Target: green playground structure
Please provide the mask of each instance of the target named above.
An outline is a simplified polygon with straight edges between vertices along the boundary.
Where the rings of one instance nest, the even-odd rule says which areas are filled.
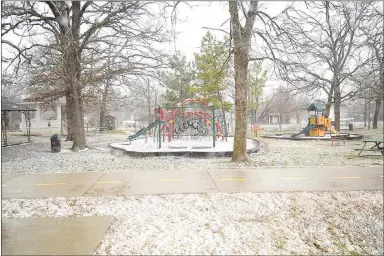
[[[137,133],[132,135],[128,136],[128,140],[131,142],[133,140],[138,139],[141,135],[145,135],[149,130],[153,129],[157,125],[159,121],[157,120],[155,121],[148,126],[148,127],[140,129]]]
[[[309,135],[310,130],[314,129],[315,127],[316,129],[316,125],[311,125],[309,122],[308,125],[304,128],[298,133],[293,136],[297,136],[301,134],[308,135]]]

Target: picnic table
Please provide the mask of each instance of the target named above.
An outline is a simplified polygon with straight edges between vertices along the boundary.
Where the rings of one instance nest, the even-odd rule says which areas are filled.
[[[108,128],[106,127],[96,127],[94,130],[95,134],[97,132],[101,132],[101,133],[108,130]]]
[[[376,139],[371,139],[363,140],[364,144],[362,148],[361,148],[359,153],[358,155],[359,157],[362,152],[363,151],[381,151],[382,155],[384,155],[384,146],[380,144],[384,144],[384,139],[382,138],[378,138]],[[375,145],[368,149],[365,149],[365,147],[367,143],[374,144],[376,144]]]

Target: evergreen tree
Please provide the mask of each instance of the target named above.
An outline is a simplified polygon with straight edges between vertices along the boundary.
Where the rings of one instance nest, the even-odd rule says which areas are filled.
[[[165,96],[163,95],[165,102],[165,107],[174,107],[177,103],[182,102],[186,99],[194,97],[194,93],[190,92],[195,75],[193,69],[192,64],[187,62],[185,56],[179,52],[173,56],[170,61],[171,69],[170,71],[162,73],[162,81],[166,88]]]
[[[224,81],[228,73],[227,71],[229,67],[229,57],[228,46],[222,42],[217,41],[215,37],[208,31],[202,39],[200,53],[195,53],[195,61],[197,82],[191,90],[199,98],[213,103],[217,108],[221,108],[226,111],[230,110],[231,103],[224,100],[223,92],[228,86]]]

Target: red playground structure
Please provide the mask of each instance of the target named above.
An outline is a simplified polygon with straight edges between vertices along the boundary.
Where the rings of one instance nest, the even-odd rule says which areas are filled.
[[[205,139],[212,138],[212,146],[215,147],[216,140],[221,137],[223,140],[227,138],[227,127],[225,123],[225,113],[216,113],[215,107],[213,104],[197,99],[188,99],[174,107],[166,109],[159,106],[155,111],[156,120],[147,127],[142,129],[135,134],[128,137],[129,142],[130,141],[141,138],[139,137],[144,134],[146,139],[148,130],[154,129],[154,133],[153,140],[158,142],[159,148],[161,148],[161,143],[166,141],[166,137],[168,142],[172,140],[187,137],[193,139]]]

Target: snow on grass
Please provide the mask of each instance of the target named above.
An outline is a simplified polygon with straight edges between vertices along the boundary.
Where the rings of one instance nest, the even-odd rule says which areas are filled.
[[[212,254],[217,255],[250,254],[302,254],[306,255],[315,254],[319,255],[330,254],[362,254],[383,255],[383,190],[373,190],[372,191],[281,193],[246,193],[226,194],[222,193],[202,194],[111,197],[92,197],[33,199],[10,199],[2,200],[2,218],[54,217],[107,215],[116,217],[97,250],[96,254],[130,255],[134,254],[159,255],[167,254],[188,255]]]
[[[31,173],[73,172],[96,171],[108,171],[123,170],[128,171],[153,170],[164,171],[181,169],[195,171],[218,168],[253,167],[326,167],[349,166],[362,166],[383,165],[383,157],[377,152],[375,156],[359,157],[356,148],[361,148],[363,144],[362,140],[347,141],[345,146],[340,142],[336,142],[334,147],[330,141],[299,141],[257,138],[261,143],[260,152],[249,155],[250,163],[232,163],[229,157],[194,158],[179,156],[141,157],[132,157],[118,150],[111,149],[108,145],[111,143],[125,141],[127,136],[116,134],[99,134],[95,136],[87,136],[87,143],[89,150],[74,153],[70,149],[73,143],[62,141],[62,153],[50,153],[50,137],[33,137],[33,143],[10,147],[2,148],[2,175],[19,175]],[[364,154],[372,154],[372,152],[365,152]],[[372,133],[371,137],[378,137]]]
[[[358,157],[359,151],[355,150],[363,146],[362,140],[356,140],[346,141],[344,146],[343,141],[336,141],[332,147],[332,141],[316,141],[312,140],[306,141],[299,141],[264,138],[257,138],[261,143],[260,151],[256,154],[251,155],[252,166],[263,167],[261,166],[276,167],[323,167],[352,166],[362,166],[383,165],[383,157],[380,152],[363,152],[363,154],[368,154],[373,156]]]

